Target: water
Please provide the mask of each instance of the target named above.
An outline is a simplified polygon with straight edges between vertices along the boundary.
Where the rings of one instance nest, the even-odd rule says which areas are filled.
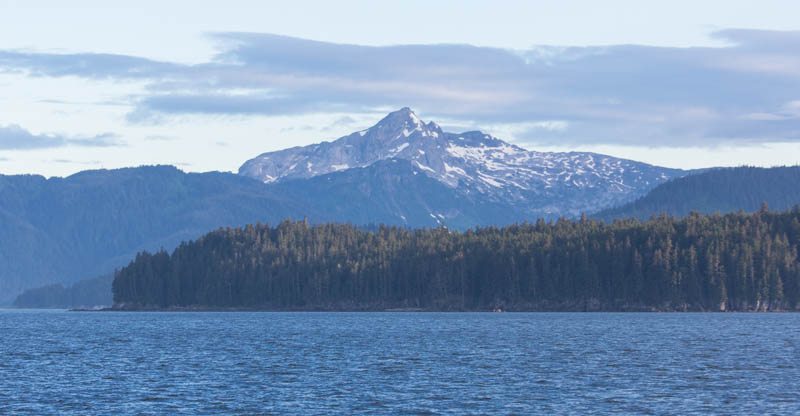
[[[583,414],[587,413],[656,414],[796,414],[800,412],[800,314],[614,314],[544,313],[540,314],[402,313],[85,313],[0,310],[0,414],[363,414]]]

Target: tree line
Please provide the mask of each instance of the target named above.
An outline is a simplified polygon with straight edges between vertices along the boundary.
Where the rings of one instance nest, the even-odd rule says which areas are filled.
[[[379,310],[397,308],[418,308],[428,310],[796,310],[800,299],[800,265],[797,258],[800,241],[800,209],[796,205],[791,211],[771,212],[764,206],[753,214],[702,215],[695,212],[681,220],[664,215],[643,222],[633,219],[603,223],[583,217],[579,220],[538,221],[501,227],[479,227],[462,232],[441,228],[411,230],[383,225],[369,231],[349,224],[310,224],[306,221],[284,221],[275,226],[261,224],[216,230],[194,241],[183,243],[172,252],[139,253],[134,261],[114,274],[113,291],[115,304],[121,308],[172,308],[193,307],[295,310]]]

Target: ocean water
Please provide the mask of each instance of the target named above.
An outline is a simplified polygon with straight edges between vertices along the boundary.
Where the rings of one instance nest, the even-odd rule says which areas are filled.
[[[800,314],[576,313],[136,313],[2,310],[0,314],[0,414],[443,414],[800,414]]]

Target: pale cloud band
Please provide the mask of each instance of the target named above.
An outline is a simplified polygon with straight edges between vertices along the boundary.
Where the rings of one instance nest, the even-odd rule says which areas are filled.
[[[68,146],[99,147],[123,146],[123,143],[119,141],[119,137],[113,133],[105,133],[90,137],[70,136],[55,133],[43,134],[35,134],[17,125],[9,125],[5,126],[0,126],[0,150],[31,150],[49,148],[54,148]]]
[[[461,45],[367,46],[335,44],[264,34],[240,33],[213,34],[212,39],[219,43],[220,52],[212,61],[192,66],[113,54],[52,54],[0,50],[0,71],[22,72],[33,77],[70,76],[96,80],[143,81],[146,86],[138,96],[126,97],[131,108],[126,120],[132,123],[152,123],[180,115],[268,116],[319,113],[358,113],[410,105],[432,118],[448,119],[477,126],[510,126],[518,139],[540,144],[658,146],[709,146],[800,141],[800,32],[724,30],[713,35],[729,43],[729,47],[675,48],[620,45],[601,47],[538,47],[523,51]],[[32,143],[48,143],[47,136],[28,140]]]

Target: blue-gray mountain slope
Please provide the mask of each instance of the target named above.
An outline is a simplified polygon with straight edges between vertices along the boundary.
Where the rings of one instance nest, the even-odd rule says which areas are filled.
[[[666,214],[677,217],[689,215],[691,211],[707,214],[735,212],[739,211],[752,212],[760,209],[762,203],[766,203],[771,210],[783,210],[790,209],[800,203],[800,166],[761,168],[755,167],[718,168],[672,180],[657,187],[640,199],[623,205],[596,213],[592,217],[609,222],[615,219],[630,218],[645,220],[654,215]]]

